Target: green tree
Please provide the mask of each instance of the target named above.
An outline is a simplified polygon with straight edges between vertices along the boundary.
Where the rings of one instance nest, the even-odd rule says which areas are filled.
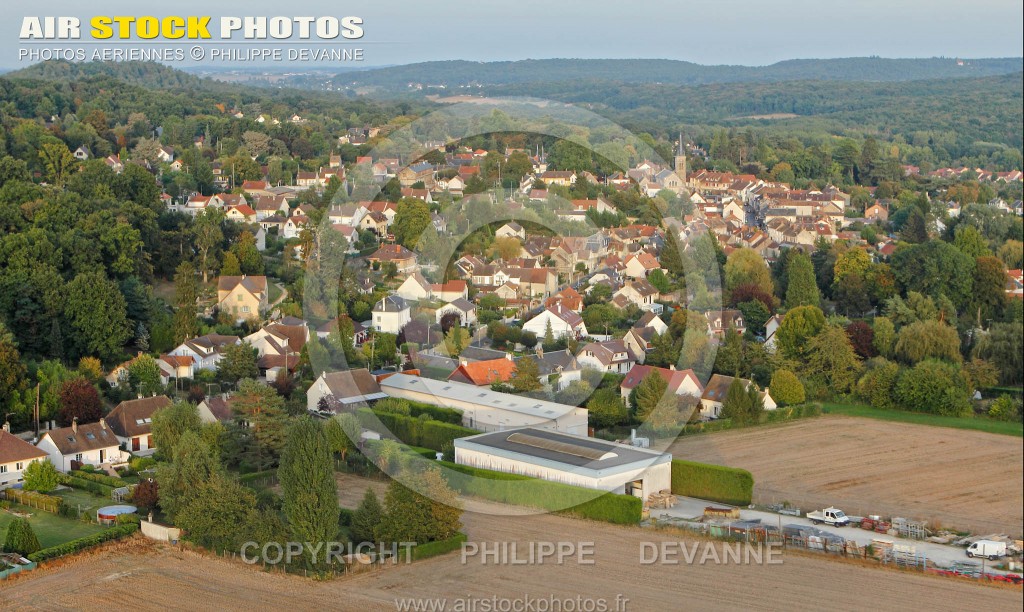
[[[975,259],[992,255],[983,237],[976,227],[969,225],[958,225],[954,232],[954,236],[953,245],[964,254]]]
[[[600,388],[592,395],[587,403],[590,424],[597,428],[606,428],[625,423],[629,416],[627,407],[622,400],[620,395],[615,388]]]
[[[444,339],[445,347],[452,358],[456,357],[469,345],[470,337],[468,330],[464,329],[457,325],[449,329]]]
[[[243,379],[254,379],[259,376],[258,359],[258,351],[251,345],[244,343],[230,345],[222,351],[222,358],[217,365],[217,376],[219,380],[229,383],[236,383]]]
[[[160,380],[161,371],[156,361],[150,356],[142,353],[129,363],[127,367],[129,382],[134,389],[143,394],[151,394],[161,387]]]
[[[234,253],[229,251],[230,252],[225,253],[222,263],[220,273],[221,276],[240,276],[242,273],[241,266],[237,257]]]
[[[8,526],[6,536],[3,547],[5,551],[12,552],[25,556],[40,550],[40,544],[27,518],[17,517],[11,520]]]
[[[969,416],[972,412],[969,392],[966,382],[955,365],[935,360],[926,360],[905,371],[898,379],[895,389],[896,398],[902,408],[910,411],[925,412],[947,416]]]
[[[183,262],[177,267],[174,279],[175,287],[175,298],[176,308],[174,318],[174,341],[179,344],[185,340],[196,337],[199,330],[197,317],[198,313],[197,302],[199,295],[199,289],[194,266],[188,262]]]
[[[941,359],[955,363],[959,363],[963,360],[960,352],[960,339],[955,328],[937,320],[916,321],[902,328],[899,333],[895,348],[895,355],[905,363],[913,364],[926,359]]]
[[[206,479],[193,485],[187,498],[182,500],[180,510],[175,515],[174,524],[186,532],[186,537],[197,545],[216,551],[238,551],[246,541],[262,542],[268,540],[269,532],[267,517],[258,512],[256,496],[251,490],[219,472],[214,472]],[[162,506],[166,513],[166,497],[160,484]]]
[[[768,294],[772,294],[774,290],[774,285],[771,277],[771,273],[764,260],[756,251],[748,248],[741,248],[734,251],[729,255],[724,268],[724,276],[726,289],[730,291],[741,285],[751,284],[756,286]]]
[[[70,175],[78,161],[63,143],[58,142],[43,144],[40,149],[39,156],[45,168],[47,180],[58,186],[62,186]]]
[[[788,275],[788,283],[786,287],[786,307],[792,309],[801,306],[811,306],[818,307],[820,303],[820,295],[816,281],[813,265],[809,256],[796,249],[789,249],[786,253],[790,253],[787,271]]]
[[[523,393],[537,390],[543,388],[543,384],[539,381],[539,367],[537,361],[531,357],[523,357],[517,360],[515,371],[509,382],[514,391],[518,393]]]
[[[222,213],[208,209],[202,214],[197,216],[192,228],[192,235],[195,246],[199,253],[200,270],[203,277],[203,283],[207,283],[209,274],[213,269],[214,256],[224,240],[221,224]]]
[[[794,373],[788,370],[780,369],[775,372],[772,377],[769,389],[771,397],[780,405],[796,405],[804,403],[805,399],[805,393],[803,385]]]
[[[342,460],[346,459],[348,453],[356,450],[361,437],[362,429],[357,417],[350,413],[342,413],[328,420],[325,424],[325,430],[331,450],[341,456]]]
[[[908,291],[913,291],[935,298],[945,294],[958,308],[963,308],[971,298],[972,280],[974,269],[974,260],[947,243],[939,240],[932,240],[927,242],[899,250],[892,256],[892,270],[899,284]]]
[[[375,532],[384,514],[384,509],[372,487],[368,487],[361,502],[352,515],[350,529],[350,541],[357,544],[364,542],[374,542]]]
[[[263,256],[258,250],[255,236],[250,231],[246,230],[240,233],[233,248],[233,251],[239,263],[240,269],[242,274],[251,275],[263,275],[265,267]],[[222,275],[226,274],[222,270]]]
[[[284,400],[273,388],[250,379],[244,379],[239,382],[232,407],[235,417],[234,432],[240,451],[240,460],[259,471],[275,464],[285,444],[286,438],[286,414],[284,410]]]
[[[1000,322],[993,323],[986,333],[981,334],[974,351],[974,356],[985,359],[997,365],[1000,371],[1000,382],[1009,385],[1019,385],[1024,377],[1024,324],[1019,320],[1007,323]]]
[[[390,483],[384,502],[385,512],[375,531],[375,540],[381,542],[414,542],[418,544],[454,537],[461,527],[461,507],[456,494],[448,485],[437,469],[431,467],[414,474],[404,473]],[[416,483],[416,490],[409,488],[403,482]]]
[[[749,382],[739,378],[733,378],[727,391],[723,404],[721,414],[722,418],[729,418],[735,425],[742,425],[754,422],[752,418],[755,408],[747,391],[747,386]]]
[[[95,354],[107,361],[114,359],[132,335],[132,328],[127,318],[125,300],[117,286],[100,271],[80,273],[68,284],[64,312],[70,324],[72,344],[77,348],[77,356]]]
[[[810,340],[820,332],[825,324],[824,313],[816,306],[799,306],[786,313],[776,333],[778,346],[783,356],[794,359],[803,359],[807,352]]]
[[[990,256],[983,256],[976,259],[973,277],[971,307],[978,319],[979,327],[984,320],[999,318],[1002,314],[1007,300],[1007,295],[1005,291],[1007,275],[1002,262],[997,258]]]
[[[828,325],[820,333],[811,339],[808,345],[807,369],[810,375],[820,380],[836,393],[846,393],[850,391],[857,380],[860,365],[860,361],[844,329],[838,326]]]
[[[410,249],[414,249],[420,237],[430,224],[431,219],[428,205],[421,200],[413,198],[404,198],[399,201],[395,217],[390,230],[395,236],[396,242],[405,246]]]
[[[283,511],[289,527],[290,535],[295,541],[315,543],[327,543],[335,540],[337,535],[339,510],[336,484],[334,478],[332,452],[323,428],[309,416],[302,416],[288,428],[287,440],[281,455],[278,475],[283,497]],[[313,557],[307,556],[307,565],[314,566]]]
[[[865,373],[857,383],[857,395],[872,406],[877,408],[888,409],[896,407],[894,389],[900,373],[899,366],[895,363],[887,360],[883,357],[877,357],[866,362]]]
[[[635,420],[642,421],[652,414],[667,391],[668,385],[664,378],[656,371],[651,371],[635,388],[631,400],[634,404]]]
[[[43,493],[47,493],[57,488],[60,476],[53,464],[46,459],[33,461],[27,466],[23,472],[24,483],[23,484],[23,489],[29,491],[37,491]]]
[[[178,401],[155,411],[152,416],[151,431],[154,444],[164,458],[170,461],[174,461],[174,451],[182,437],[187,431],[199,435],[202,428],[202,424],[197,407],[189,402]]]
[[[196,494],[198,489],[216,475],[220,474],[222,469],[211,448],[196,432],[186,431],[181,436],[173,449],[173,462],[158,464],[156,478],[161,495],[161,508],[168,517],[174,520],[177,514]]]

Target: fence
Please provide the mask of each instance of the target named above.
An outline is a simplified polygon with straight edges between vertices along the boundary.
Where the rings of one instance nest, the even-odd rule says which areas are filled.
[[[46,495],[38,492],[10,488],[5,490],[6,499],[23,505],[53,513],[57,513],[63,500],[59,497]]]

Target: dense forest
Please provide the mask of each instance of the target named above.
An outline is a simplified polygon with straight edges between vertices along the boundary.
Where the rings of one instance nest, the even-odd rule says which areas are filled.
[[[496,62],[438,61],[375,69],[354,74],[350,72],[339,74],[336,80],[362,86],[376,86],[400,91],[413,83],[451,88],[468,85],[496,85],[595,80],[628,83],[658,83],[682,85],[741,82],[774,82],[799,80],[850,81],[876,82],[987,76],[1020,72],[1024,67],[1021,58],[975,59],[961,65],[953,58],[901,59],[870,57],[864,58],[814,59],[789,60],[766,66],[704,65],[683,61],[659,59],[551,59]]]

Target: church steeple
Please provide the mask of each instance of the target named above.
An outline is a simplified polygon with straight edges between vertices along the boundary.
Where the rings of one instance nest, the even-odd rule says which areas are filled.
[[[676,154],[674,158],[674,169],[677,175],[684,184],[687,182],[687,169],[685,153],[685,146],[681,132],[680,131]]]

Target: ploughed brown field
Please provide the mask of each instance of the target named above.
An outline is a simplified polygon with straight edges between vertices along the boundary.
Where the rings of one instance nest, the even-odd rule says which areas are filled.
[[[1018,538],[1024,531],[1024,444],[1020,438],[981,432],[833,415],[776,425],[693,436],[678,439],[669,450],[677,458],[745,468],[755,476],[754,502],[769,503],[787,501],[805,511],[834,504],[850,515],[898,516],[978,533],[1004,533]]]
[[[529,542],[594,541],[594,565],[581,565],[572,560],[562,565],[484,565],[472,558],[463,565],[459,551],[408,565],[390,566],[327,582],[269,573],[237,561],[208,556],[145,540],[139,537],[69,561],[28,573],[0,586],[0,608],[17,610],[118,609],[130,604],[133,609],[216,609],[227,610],[286,609],[394,610],[398,598],[447,598],[448,610],[456,609],[455,597],[471,597],[605,598],[611,607],[619,594],[629,599],[628,610],[722,609],[849,610],[869,608],[961,609],[966,602],[979,609],[1022,609],[1024,596],[1019,588],[990,586],[971,582],[831,560],[809,553],[782,553],[782,565],[758,566],[726,565],[641,565],[641,542],[675,542],[680,536],[634,527],[619,527],[548,515],[506,517],[468,512],[464,517],[466,531],[474,542],[516,542],[525,547]]]

